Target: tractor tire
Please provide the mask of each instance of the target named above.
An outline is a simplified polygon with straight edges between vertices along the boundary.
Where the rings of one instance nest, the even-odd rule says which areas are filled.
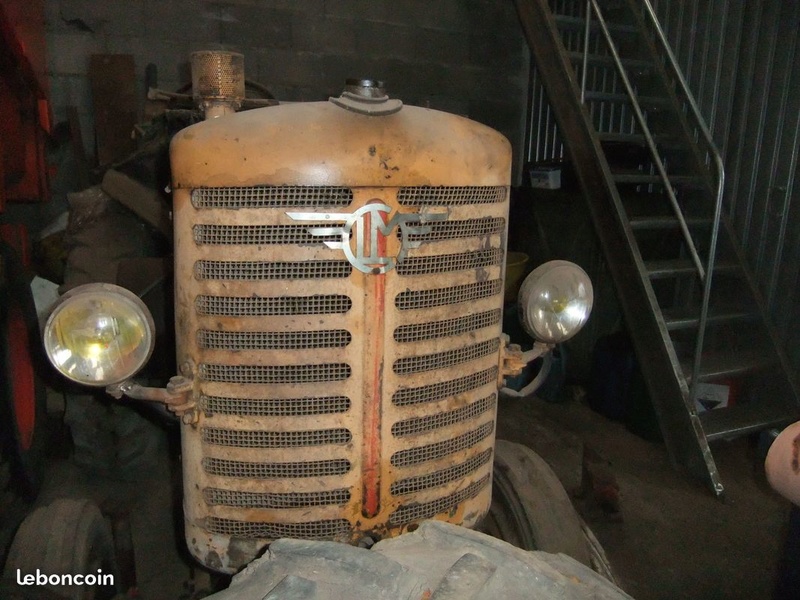
[[[18,578],[39,573],[46,575],[98,575],[99,570],[104,575],[113,575],[113,582],[119,581],[115,558],[112,532],[97,506],[89,500],[63,498],[33,511],[21,525],[10,548],[4,571],[4,587],[0,587],[0,597],[25,599],[34,597],[33,590],[47,591],[69,600],[107,600],[113,598],[118,592],[116,585],[54,585],[48,582],[43,585],[23,586],[17,584]]]
[[[591,566],[591,548],[582,527],[581,521],[560,481],[546,462],[534,452],[525,446],[503,440],[496,440],[494,463],[492,505],[480,529],[519,548],[554,553],[564,553],[587,566]]]
[[[254,561],[235,577],[227,590],[210,596],[208,600],[337,600],[344,598],[355,600],[495,600],[499,598],[506,600],[538,598],[619,600],[631,598],[608,581],[568,556],[525,551],[484,534],[439,521],[425,521],[415,532],[379,542],[369,550],[334,542],[284,539],[272,543],[265,555]]]
[[[41,485],[47,440],[46,389],[40,378],[41,369],[45,362],[39,341],[38,321],[29,281],[23,265],[16,252],[6,244],[0,241],[0,566],[14,534],[27,512],[29,505],[36,497]]]
[[[35,497],[41,484],[46,441],[46,390],[39,373],[45,362],[41,347],[38,320],[29,281],[22,264],[15,251],[0,241],[0,462],[7,464],[11,472],[11,480],[18,494],[30,501]]]

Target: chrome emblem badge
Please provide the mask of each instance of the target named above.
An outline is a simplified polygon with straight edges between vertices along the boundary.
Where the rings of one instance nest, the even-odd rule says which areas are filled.
[[[391,207],[377,200],[369,203],[351,213],[322,213],[286,212],[287,216],[295,221],[314,222],[343,222],[334,226],[315,226],[307,228],[308,233],[314,236],[340,236],[340,240],[327,240],[323,243],[331,249],[341,249],[349,261],[356,269],[369,274],[380,274],[388,272],[403,261],[410,249],[418,248],[423,242],[410,237],[429,234],[432,228],[427,223],[446,220],[450,213],[421,213],[415,214],[397,213],[390,219]],[[399,251],[391,234],[399,226]]]

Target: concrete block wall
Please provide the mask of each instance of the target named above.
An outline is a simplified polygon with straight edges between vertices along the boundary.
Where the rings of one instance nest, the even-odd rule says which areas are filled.
[[[409,103],[461,114],[498,129],[512,141],[518,164],[522,146],[527,96],[528,52],[511,0],[106,0],[46,0],[46,22],[49,76],[52,84],[52,103],[56,122],[66,118],[66,106],[77,105],[88,151],[93,154],[93,113],[87,73],[91,53],[125,53],[134,55],[138,91],[143,105],[145,93],[144,72],[150,62],[158,68],[160,89],[175,90],[190,80],[188,62],[192,50],[223,49],[244,53],[247,77],[263,84],[280,100],[300,101],[323,100],[340,93],[346,77],[372,77],[387,80],[389,94]]]

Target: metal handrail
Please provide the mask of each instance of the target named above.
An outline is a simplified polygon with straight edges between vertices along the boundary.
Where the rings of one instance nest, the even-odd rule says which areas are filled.
[[[642,110],[632,86],[623,66],[607,25],[596,0],[587,0],[587,23],[591,17],[592,7],[597,15],[598,23],[611,53],[613,60],[632,105],[635,117],[642,131],[660,177],[664,185],[668,198],[679,224],[680,229],[688,248],[700,278],[704,281],[706,276],[705,270],[696,247],[689,231],[665,168],[657,150],[654,139],[648,127]],[[584,43],[584,64],[588,63],[588,36]],[[586,31],[590,31],[587,26]]]
[[[704,282],[704,287],[692,373],[692,383],[690,393],[690,405],[693,406],[697,391],[704,338],[707,321],[713,269],[715,261],[722,207],[725,175],[722,158],[704,121],[693,95],[690,90],[653,8],[649,0],[643,0],[643,6],[660,43],[668,59],[669,64],[680,86],[697,125],[707,144],[707,148],[717,173],[717,185],[714,214],[707,267],[707,276]]]
[[[596,0],[587,0],[586,19],[581,97],[585,95],[586,67],[588,61],[590,22],[592,11],[596,14],[598,23],[631,103],[637,122],[641,128],[656,167],[663,182],[670,202],[703,286],[701,309],[693,363],[689,405],[693,407],[699,381],[701,358],[707,321],[713,269],[719,232],[724,184],[724,167],[722,159],[702,116],[649,0],[642,0],[643,6],[689,107],[694,117],[696,124],[707,144],[707,151],[710,155],[717,173],[717,184],[714,215],[707,263],[704,268],[671,185],[638,101],[622,64],[604,17]]]

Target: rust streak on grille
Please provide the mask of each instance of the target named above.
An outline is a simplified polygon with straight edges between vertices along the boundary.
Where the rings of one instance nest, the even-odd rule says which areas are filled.
[[[415,503],[406,505],[401,507],[390,516],[390,523],[397,524],[402,524],[423,519],[430,518],[436,515],[450,510],[465,500],[475,497],[485,486],[489,484],[489,476],[487,475],[477,481],[472,483],[465,488],[455,493],[448,496],[424,503]]]
[[[363,430],[365,439],[362,451],[362,469],[363,495],[362,514],[369,519],[375,517],[380,512],[381,434],[381,425],[383,378],[386,274],[380,273],[368,276],[372,294],[365,301],[367,339],[372,343],[366,351],[365,361],[367,361],[364,381],[366,402],[363,418]],[[386,256],[386,238],[371,223],[371,215],[367,214],[364,229],[365,243],[364,247],[369,248],[372,242],[376,243],[379,256]],[[370,240],[372,235],[377,235],[377,240]]]

